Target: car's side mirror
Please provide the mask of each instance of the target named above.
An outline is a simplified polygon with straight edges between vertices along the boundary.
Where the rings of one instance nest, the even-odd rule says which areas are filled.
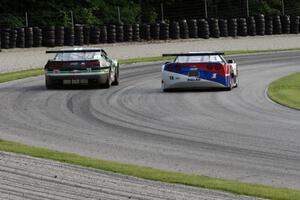
[[[170,62],[168,61],[164,63],[166,64],[164,65],[170,64]]]
[[[235,63],[235,61],[231,59],[230,59],[226,62],[231,63]]]

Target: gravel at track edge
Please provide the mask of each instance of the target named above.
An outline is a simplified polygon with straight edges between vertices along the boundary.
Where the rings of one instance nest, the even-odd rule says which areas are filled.
[[[123,175],[72,165],[44,159],[35,158],[28,156],[4,152],[0,152],[0,199],[56,199],[60,200],[65,199],[147,199],[183,199],[216,200],[253,200],[258,198],[234,195],[218,191],[191,187],[182,185],[168,184],[154,181],[150,181]]]

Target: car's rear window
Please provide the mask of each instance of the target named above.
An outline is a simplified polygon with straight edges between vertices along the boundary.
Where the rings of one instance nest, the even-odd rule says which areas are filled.
[[[207,56],[203,55],[205,56],[178,56],[175,60],[175,62],[182,63],[198,63],[215,62],[223,62],[222,58],[218,55],[211,55]]]
[[[100,52],[72,52],[70,53],[57,53],[54,59],[54,60],[59,61],[66,61],[83,60],[100,59],[101,57],[101,56]]]

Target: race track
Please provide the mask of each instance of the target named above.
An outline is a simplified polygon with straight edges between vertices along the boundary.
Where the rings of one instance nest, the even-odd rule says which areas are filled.
[[[160,89],[160,75],[161,63],[124,66],[121,70],[121,84],[110,89],[75,89],[45,90],[43,77],[30,78],[12,82],[0,84],[0,138],[19,142],[31,145],[41,146],[62,151],[72,152],[101,159],[130,163],[164,169],[209,176],[300,189],[300,112],[273,103],[266,96],[266,89],[269,83],[277,78],[300,70],[300,52],[285,52],[254,55],[237,56],[233,57],[239,65],[240,87],[231,91],[192,91],[163,93]]]

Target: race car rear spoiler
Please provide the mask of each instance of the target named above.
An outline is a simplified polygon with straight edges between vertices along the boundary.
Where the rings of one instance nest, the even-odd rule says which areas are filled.
[[[208,55],[206,56],[215,55],[223,55],[226,53],[222,52],[192,52],[190,53],[176,53],[162,54],[162,56],[203,56]]]
[[[106,55],[108,54],[102,49],[67,49],[65,50],[47,50],[46,53],[71,53],[75,52],[73,53],[77,52],[75,53],[81,52],[85,53],[86,52],[101,52]]]

